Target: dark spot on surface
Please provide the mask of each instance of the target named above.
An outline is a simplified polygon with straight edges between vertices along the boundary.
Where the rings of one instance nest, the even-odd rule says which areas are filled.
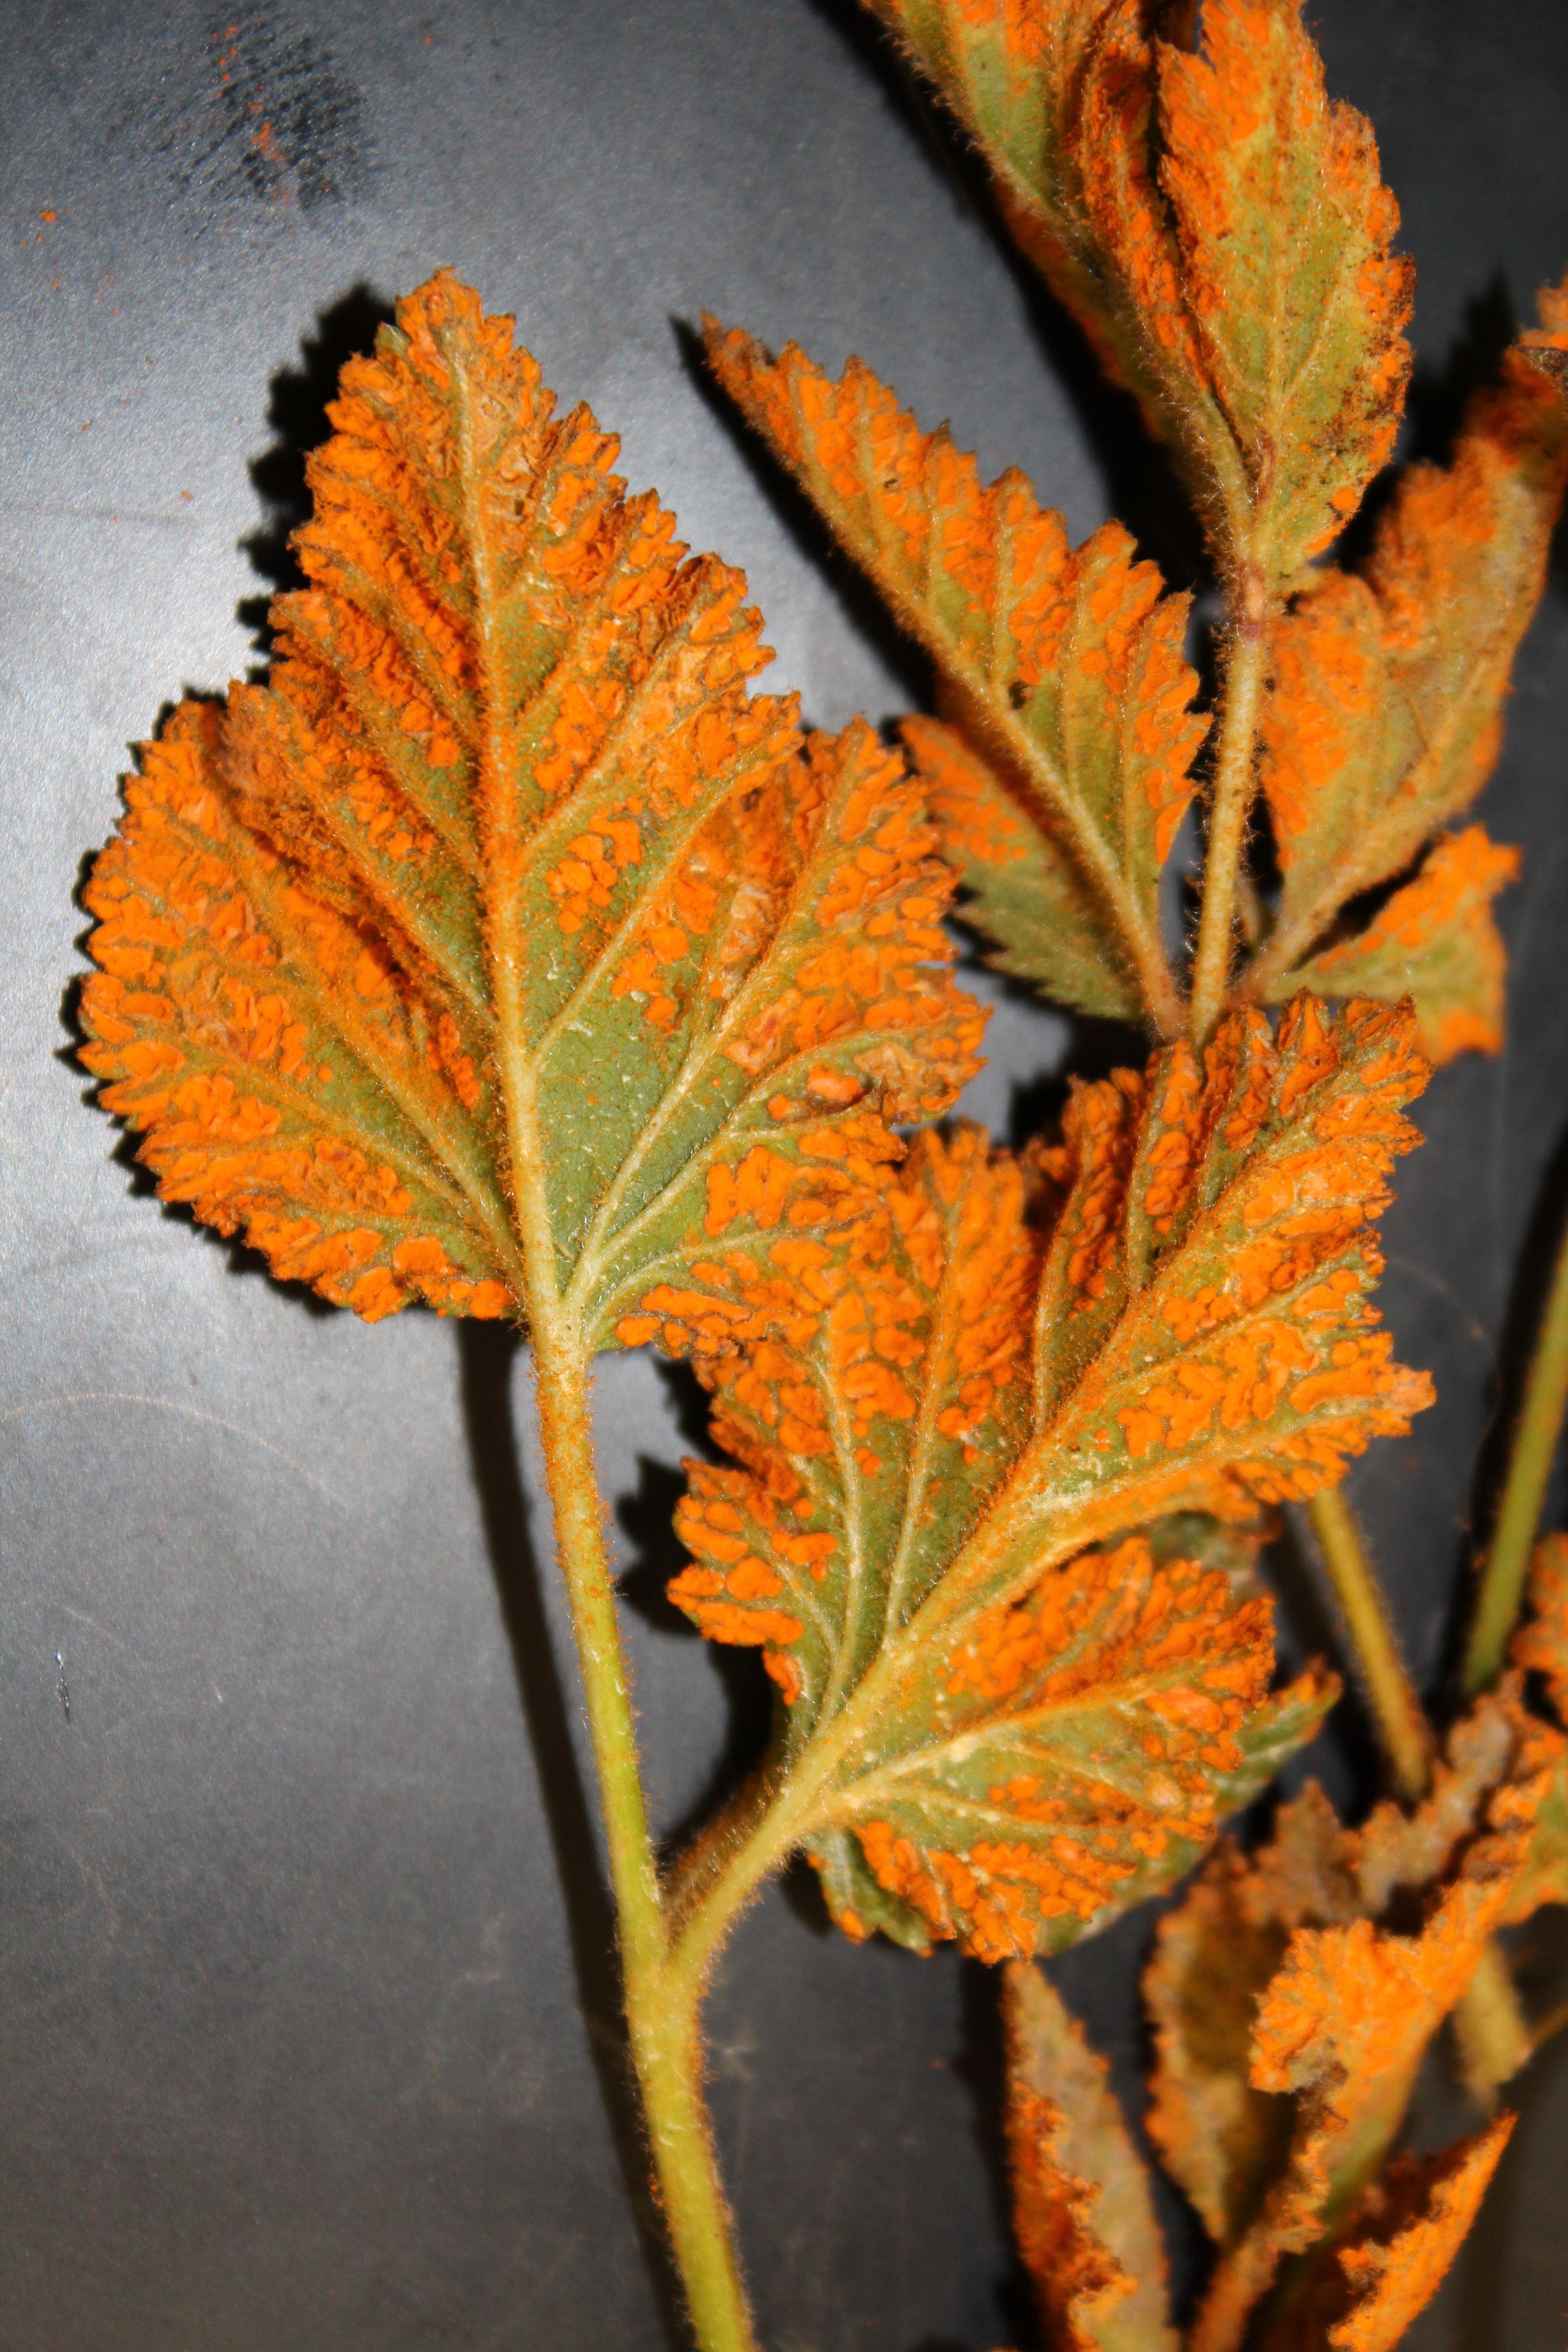
[[[171,178],[183,194],[218,203],[237,201],[309,211],[363,193],[369,177],[360,89],[340,70],[329,50],[308,31],[294,32],[265,14],[220,17],[213,26],[194,87],[166,113],[154,144],[168,160]]]

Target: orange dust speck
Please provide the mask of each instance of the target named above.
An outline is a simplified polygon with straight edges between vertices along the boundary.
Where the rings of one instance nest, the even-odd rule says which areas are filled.
[[[51,208],[45,208],[40,211],[38,216],[41,221],[47,224],[54,224],[57,219],[57,212]]]

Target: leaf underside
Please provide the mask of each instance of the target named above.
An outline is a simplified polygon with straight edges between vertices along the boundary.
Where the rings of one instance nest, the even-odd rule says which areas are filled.
[[[1433,835],[1468,809],[1496,763],[1513,657],[1543,589],[1548,549],[1568,478],[1568,399],[1532,364],[1531,353],[1568,347],[1568,293],[1558,288],[1541,296],[1542,327],[1523,336],[1505,359],[1500,383],[1472,398],[1449,467],[1415,464],[1402,477],[1362,570],[1323,569],[1301,589],[1274,635],[1272,689],[1263,715],[1260,773],[1284,881],[1272,933],[1260,947],[1250,985],[1277,999],[1302,985],[1386,994],[1405,979],[1423,1013],[1424,1029],[1437,1054],[1500,1043],[1501,947],[1485,912],[1487,898],[1512,871],[1478,829],[1439,839],[1425,867],[1363,934],[1304,961],[1352,898],[1406,870]]]
[[[346,366],[330,441],[309,463],[315,513],[295,541],[310,586],[272,607],[279,654],[268,683],[181,708],[127,787],[128,813],[88,886],[97,972],[83,990],[84,1061],[134,1128],[163,1195],[261,1249],[274,1269],[374,1319],[418,1298],[449,1313],[520,1313],[531,1277],[567,1297],[591,1343],[652,1335],[624,1308],[712,1238],[835,1226],[900,1148],[885,1124],[940,1113],[973,1069],[983,1015],[952,987],[942,917],[950,889],[919,788],[864,725],[801,742],[793,701],[748,693],[746,679],[769,658],[740,575],[711,556],[688,560],[656,498],[628,497],[611,469],[616,446],[583,407],[559,418],[532,359],[446,273],[403,302],[373,356]]]
[[[835,383],[792,344],[775,360],[750,337],[707,321],[709,358],[721,384],[810,494],[844,545],[935,662],[956,726],[910,720],[905,739],[923,775],[978,922],[1003,949],[1003,964],[1089,1010],[1127,1015],[1147,1003],[1159,1026],[1180,1026],[1180,1004],[1159,940],[1158,880],[1194,791],[1191,765],[1207,728],[1190,708],[1198,681],[1183,656],[1190,597],[1165,594],[1155,565],[1135,560],[1131,538],[1113,522],[1072,551],[1060,515],[1041,508],[1024,476],[1011,471],[987,488],[944,428],[928,436],[858,359]]]
[[[990,1153],[976,1131],[924,1135],[886,1180],[880,1213],[842,1236],[716,1255],[668,1313],[684,1317],[715,1399],[715,1436],[739,1466],[693,1465],[677,1525],[694,1559],[671,1593],[711,1638],[759,1646],[785,1699],[780,1766],[793,1768],[847,1707],[863,1710],[866,1725],[823,1801],[812,1843],[833,1909],[852,1935],[880,1927],[915,1945],[953,1935],[988,1958],[1058,1947],[1176,1875],[1317,1720],[1331,1695],[1317,1685],[1271,1699],[1268,1608],[1224,1572],[1140,1536],[1106,1550],[1109,1538],[1185,1510],[1233,1520],[1334,1479],[1372,1433],[1405,1428],[1428,1384],[1394,1363],[1366,1298],[1381,1265],[1374,1235],[1392,1158],[1415,1139],[1397,1108],[1425,1079],[1410,1014],[1356,1004],[1334,1020],[1303,1000],[1273,1035],[1260,1014],[1232,1015],[1201,1065],[1185,1044],[1075,1094],[1061,1145],[1018,1160]]]
[[[1390,247],[1399,211],[1379,177],[1375,142],[1363,116],[1325,98],[1321,61],[1303,26],[1299,0],[1204,0],[1192,51],[1148,37],[1140,0],[870,0],[986,156],[1010,230],[1087,333],[1111,375],[1136,394],[1149,426],[1171,446],[1204,514],[1222,570],[1251,568],[1282,578],[1341,529],[1394,445],[1411,359],[1405,338],[1414,272]]]

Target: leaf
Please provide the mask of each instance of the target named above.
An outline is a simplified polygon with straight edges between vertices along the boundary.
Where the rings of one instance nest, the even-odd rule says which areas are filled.
[[[1268,2352],[1393,2352],[1444,2278],[1474,2220],[1513,2126],[1512,2116],[1501,2116],[1477,2137],[1424,2159],[1402,2155],[1363,2194],[1342,2231],[1301,2259],[1270,2309],[1259,2338]]]
[[[868,0],[985,156],[1009,233],[1085,331],[1113,380],[1137,392],[1152,430],[1168,432],[1164,384],[1152,360],[1135,305],[1098,247],[1085,207],[1079,121],[1084,76],[1114,8],[1108,0]]]
[[[1281,1963],[1257,2000],[1248,2081],[1254,2092],[1290,2097],[1294,2103],[1286,2163],[1265,2186],[1256,2173],[1247,2183],[1252,2217],[1228,2237],[1192,2335],[1191,2352],[1233,2352],[1285,2255],[1301,2252],[1343,2226],[1380,2166],[1403,2117],[1422,2057],[1436,2030],[1462,1998],[1495,1928],[1505,1919],[1527,1861],[1531,1815],[1542,1790],[1528,1755],[1510,1763],[1504,1828],[1486,1827],[1467,1843],[1417,1934],[1398,1933],[1363,1916],[1292,1927]],[[1354,1883],[1366,1852],[1360,1838],[1347,1837],[1331,1856],[1328,1883],[1335,1908],[1364,1903],[1370,1888]],[[1485,1780],[1485,1740],[1458,1769]],[[1493,1722],[1507,1716],[1507,1703],[1486,1709]],[[1259,1887],[1252,1908],[1267,1909],[1267,1894]],[[1325,1853],[1321,1823],[1313,1842]]]
[[[919,1913],[930,1931],[989,1961],[1061,1948],[1178,1877],[1213,1837],[1221,1816],[1262,1790],[1268,1773],[1249,1769],[1248,1722],[1266,1713],[1273,1658],[1271,1607],[1265,1598],[1237,1605],[1224,1576],[1182,1560],[1156,1566],[1146,1542],[1136,1537],[1110,1550],[1086,1553],[1040,1580],[1029,1598],[980,1619],[967,1639],[936,1660],[930,1688],[906,1699],[895,1724],[831,1803],[836,1822],[854,1829],[877,1880]],[[1335,1694],[1317,1686],[1320,1713]]]
[[[777,1769],[810,1793],[810,1843],[836,1911],[852,1934],[882,1925],[913,1944],[952,1935],[990,1958],[1057,1947],[1181,1872],[1226,1811],[1246,1801],[1332,1698],[1319,1684],[1267,1702],[1268,1609],[1226,1573],[1136,1539],[1108,1554],[1095,1546],[1180,1510],[1234,1519],[1335,1478],[1373,1432],[1403,1427],[1430,1391],[1393,1361],[1365,1297],[1380,1266],[1373,1232],[1393,1157],[1415,1139],[1397,1108],[1424,1081],[1408,1013],[1362,1005],[1331,1020],[1303,999],[1273,1036],[1258,1013],[1231,1015],[1201,1066],[1185,1043],[1074,1096],[1061,1145],[1021,1164],[990,1156],[975,1132],[918,1139],[903,1169],[884,1172],[881,1212],[834,1235],[786,1236],[763,1252],[717,1248],[677,1299],[656,1300],[677,1348],[681,1316],[716,1396],[715,1435],[741,1467],[697,1465],[677,1524],[695,1560],[671,1591],[710,1637],[760,1646],[788,1703]],[[862,1900],[866,1866],[882,1894],[875,1917]]]
[[[1293,0],[1205,0],[1194,53],[1149,37],[1142,0],[871,0],[985,153],[1010,231],[1089,335],[1110,374],[1136,393],[1150,427],[1173,445],[1209,524],[1224,569],[1281,579],[1339,530],[1393,446],[1407,373],[1411,265],[1389,253],[1398,209],[1378,179],[1375,143],[1363,117],[1325,99],[1320,61]]]
[[[1261,773],[1285,883],[1274,930],[1256,959],[1249,984],[1263,994],[1294,986],[1300,959],[1353,896],[1406,869],[1432,833],[1468,806],[1496,761],[1512,659],[1542,591],[1550,540],[1568,478],[1568,402],[1529,359],[1535,345],[1568,344],[1568,290],[1542,294],[1543,330],[1522,339],[1505,361],[1500,383],[1472,399],[1448,468],[1418,463],[1403,475],[1362,572],[1326,570],[1302,589],[1274,635],[1274,687],[1263,718]]]
[[[1031,1964],[1011,1963],[1004,1974],[1004,2001],[1007,2045],[1007,2131],[1016,2242],[1035,2290],[1047,2339],[1064,2352],[1177,2352],[1178,2340],[1166,2317],[1167,2266],[1148,2180],[1109,2083],[1109,2070],[1047,1979]]]
[[[1527,1859],[1508,1913],[1508,1924],[1520,1924],[1545,1904],[1568,1904],[1568,1739],[1563,1731],[1521,1713],[1525,1732],[1521,1738],[1524,1813],[1531,1831]],[[1568,1537],[1552,1533],[1536,1542],[1527,1591],[1528,1614],[1510,1643],[1510,1656],[1514,1671],[1540,1674],[1561,1726],[1568,1727]],[[1517,1791],[1500,1790],[1497,1809],[1500,1827],[1513,1816],[1520,1801]]]
[[[1327,2341],[1340,2352],[1392,2352],[1443,2281],[1475,2218],[1513,2128],[1514,2117],[1501,2115],[1486,2131],[1423,2164],[1403,2158],[1393,2168],[1381,2198],[1376,2233],[1356,2238],[1341,2249],[1338,2259],[1353,2298],[1347,2316],[1331,2328]]]
[[[1282,1959],[1289,1928],[1263,1896],[1258,1875],[1233,1841],[1223,1841],[1180,1902],[1161,1919],[1142,1985],[1156,2044],[1147,2128],[1166,2169],[1193,2204],[1211,2239],[1222,2246],[1240,2237],[1287,2158],[1291,2119],[1289,2101],[1255,2090],[1248,2078],[1251,2036],[1258,2004]],[[1323,1802],[1313,1783],[1295,1804],[1281,1809],[1279,1839],[1289,1837],[1292,1822]]]
[[[1247,542],[1250,562],[1280,580],[1331,541],[1356,509],[1367,483],[1392,454],[1411,357],[1404,334],[1413,296],[1414,265],[1390,253],[1399,207],[1379,178],[1376,142],[1363,116],[1325,98],[1321,59],[1303,26],[1300,0],[1204,0],[1197,51],[1158,46],[1160,185],[1170,206],[1167,249],[1174,253],[1186,328],[1242,456],[1253,514]],[[1153,273],[1144,305],[1150,332],[1166,348],[1161,261],[1151,243],[1135,253],[1140,279]],[[1136,11],[1127,0],[1121,19],[1130,25]]]
[[[1315,1782],[1278,1811],[1272,1841],[1248,1857],[1231,1841],[1223,1841],[1182,1899],[1161,1921],[1142,1988],[1156,2039],[1149,2129],[1167,2169],[1184,2189],[1215,2243],[1228,2246],[1242,2236],[1286,2161],[1292,2126],[1289,2102],[1250,2080],[1251,2044],[1258,2007],[1282,1963],[1292,1931],[1382,1918],[1397,1894],[1435,1885],[1484,1816],[1487,1799],[1517,1764],[1525,1726],[1513,1692],[1490,1695],[1450,1733],[1447,1754],[1435,1768],[1431,1793],[1412,1814],[1391,1802],[1377,1807],[1360,1831],[1346,1831]]]
[[[1113,931],[1043,812],[1008,792],[996,772],[954,727],[923,717],[910,717],[900,730],[913,768],[928,789],[931,814],[942,834],[943,851],[967,893],[962,911],[994,945],[987,960],[995,969],[1030,982],[1057,1002],[1100,1017],[1135,1021],[1143,1013],[1142,996],[1117,953]]]
[[[1149,2134],[1223,2254],[1194,2337],[1194,2352],[1237,2346],[1284,2255],[1322,2243],[1370,2178],[1402,2116],[1419,2056],[1466,1981],[1492,1919],[1510,1917],[1527,1877],[1543,1791],[1537,1726],[1521,1709],[1517,1678],[1486,1696],[1451,1731],[1426,1799],[1411,1812],[1385,1802],[1356,1832],[1344,1829],[1315,1783],[1278,1811],[1273,1840],[1250,1857],[1226,1840],[1159,1927],[1143,1988],[1156,2039]],[[1268,2331],[1271,2352],[1321,2345],[1327,2321],[1310,2298]],[[1434,1909],[1426,1929],[1415,1937],[1403,1932],[1413,1901]],[[1340,2279],[1313,2254],[1312,2297]]]
[[[1482,1697],[1448,1729],[1443,1756],[1435,1763],[1427,1795],[1411,1811],[1391,1800],[1379,1804],[1346,1843],[1356,1913],[1373,1919],[1383,1918],[1401,1897],[1423,1894],[1447,1876],[1466,1843],[1485,1824],[1496,1829],[1507,1825],[1495,1808],[1504,1791],[1524,1792],[1531,1811],[1539,1801],[1534,1748],[1539,1727],[1521,1707],[1517,1677],[1510,1677]]]
[[[709,359],[721,385],[809,494],[839,539],[937,665],[967,748],[966,763],[993,808],[1000,804],[1027,836],[1026,869],[1047,876],[1032,929],[1065,919],[1073,926],[1061,975],[1088,963],[1099,998],[1145,1005],[1155,1027],[1167,1034],[1181,1027],[1181,1006],[1158,936],[1158,877],[1194,788],[1189,769],[1207,726],[1189,709],[1197,679],[1182,656],[1191,598],[1163,595],[1157,568],[1133,560],[1133,541],[1113,522],[1072,551],[1059,514],[1041,509],[1027,481],[1015,470],[983,488],[973,458],[956,449],[945,427],[927,436],[858,359],[835,384],[792,344],[774,361],[754,339],[705,320]],[[925,751],[952,752],[928,726],[914,736]]]
[[[315,513],[296,541],[310,587],[273,606],[279,656],[269,684],[180,709],[127,789],[128,814],[88,886],[98,971],[83,989],[84,1061],[134,1127],[163,1194],[262,1250],[273,1269],[374,1320],[418,1297],[447,1312],[559,1314],[592,1345],[656,1335],[626,1307],[724,1231],[758,1235],[852,1217],[899,1146],[883,1123],[942,1110],[973,1066],[981,1014],[952,988],[941,919],[948,890],[918,789],[863,725],[800,745],[793,703],[747,694],[746,677],[768,659],[739,572],[683,552],[652,495],[628,499],[610,469],[616,446],[582,407],[558,419],[531,358],[446,273],[404,301],[374,355],[345,368],[331,440],[310,461]]]
[[[1300,968],[1294,982],[1324,996],[1356,995],[1394,1003],[1408,996],[1415,1005],[1423,1047],[1435,1064],[1441,1065],[1465,1050],[1500,1051],[1503,1038],[1506,951],[1490,913],[1491,900],[1519,873],[1519,852],[1492,844],[1480,825],[1438,837],[1415,880],[1397,891],[1362,933],[1338,944]]]
[[[1560,1720],[1568,1726],[1568,1536],[1554,1532],[1539,1539],[1532,1553],[1527,1593],[1527,1614],[1510,1646],[1510,1661],[1521,1670],[1541,1674]]]
[[[919,1948],[954,1934],[984,1958],[1059,1946],[1185,1867],[1215,1818],[1260,1789],[1276,1759],[1255,1765],[1248,1740],[1272,1726],[1270,1614],[1266,1599],[1237,1600],[1226,1571],[1157,1558],[1146,1540],[1072,1559],[1026,1600],[969,1614],[963,1632],[939,1637],[918,1616],[969,1530],[984,1525],[1029,1437],[1031,1328],[1039,1264],[1024,1170],[989,1153],[978,1129],[960,1129],[949,1142],[927,1131],[888,1188],[887,1209],[837,1265],[816,1241],[775,1246],[768,1277],[748,1264],[733,1269],[755,1316],[736,1354],[700,1368],[716,1398],[713,1435],[744,1469],[693,1464],[676,1526],[695,1560],[670,1593],[710,1638],[759,1646],[788,1704],[782,1759],[794,1765],[906,1628],[907,1680],[886,1729],[823,1804],[825,1835],[811,1847],[835,1914],[853,1937],[879,1927]],[[1312,1685],[1289,1696],[1299,1738],[1332,1696]]]
[[[1147,40],[1138,0],[1120,0],[1085,73],[1077,140],[1092,234],[1134,309],[1223,567],[1265,592],[1338,533],[1394,446],[1410,362],[1403,330],[1409,315],[1413,268],[1389,251],[1399,212],[1379,180],[1375,142],[1363,116],[1326,100],[1320,59],[1303,26],[1298,0],[1205,0],[1196,52]]]

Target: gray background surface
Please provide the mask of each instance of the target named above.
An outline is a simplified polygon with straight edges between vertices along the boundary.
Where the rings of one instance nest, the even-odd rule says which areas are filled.
[[[658,486],[691,541],[746,564],[786,682],[818,723],[899,709],[920,676],[693,379],[675,327],[705,306],[837,365],[852,346],[993,469],[1019,462],[1081,535],[1117,502],[1178,572],[1186,542],[1117,404],[1092,392],[1077,349],[1000,254],[971,186],[846,0],[461,0],[426,16],[401,5],[35,6],[7,5],[0,54],[0,727],[4,728],[0,1075],[0,2344],[6,2352],[390,2352],[390,2347],[653,2347],[664,2342],[617,2107],[606,1916],[588,1855],[578,1721],[529,1427],[527,1361],[501,1336],[412,1313],[373,1331],[289,1291],[150,1198],[66,1054],[81,859],[110,829],[128,749],[171,698],[244,671],[330,377],[388,299],[448,262],[517,320],[552,383],[620,430],[632,484]],[[842,1945],[793,1884],[746,1919],[712,2006],[714,2102],[765,2337],[775,2352],[984,2352],[1023,2326],[997,2200],[990,1992],[976,1968]],[[1435,1680],[1525,1244],[1563,1143],[1568,1049],[1568,603],[1556,586],[1527,646],[1488,823],[1528,857],[1502,916],[1515,959],[1510,1050],[1440,1076],[1389,1224],[1388,1311],[1405,1358],[1436,1371],[1440,1405],[1355,1476],[1419,1671]],[[1314,11],[1333,89],[1373,112],[1420,270],[1415,438],[1439,448],[1467,360],[1568,256],[1568,12],[1552,0],[1327,0]],[[655,1815],[678,1824],[757,1734],[752,1664],[717,1657],[658,1610],[687,1391],[648,1360],[613,1360],[598,1383]],[[1537,2067],[1500,2188],[1461,2269],[1412,2344],[1560,2352],[1568,2330],[1568,2048]],[[1140,2046],[1130,1989],[1142,1919],[1061,1963],[1059,1976],[1127,2076]],[[968,1108],[1005,1129],[1016,1089],[1059,1066],[1067,1024],[1006,999]],[[1348,1712],[1319,1759],[1342,1793],[1366,1789],[1364,1748]]]

